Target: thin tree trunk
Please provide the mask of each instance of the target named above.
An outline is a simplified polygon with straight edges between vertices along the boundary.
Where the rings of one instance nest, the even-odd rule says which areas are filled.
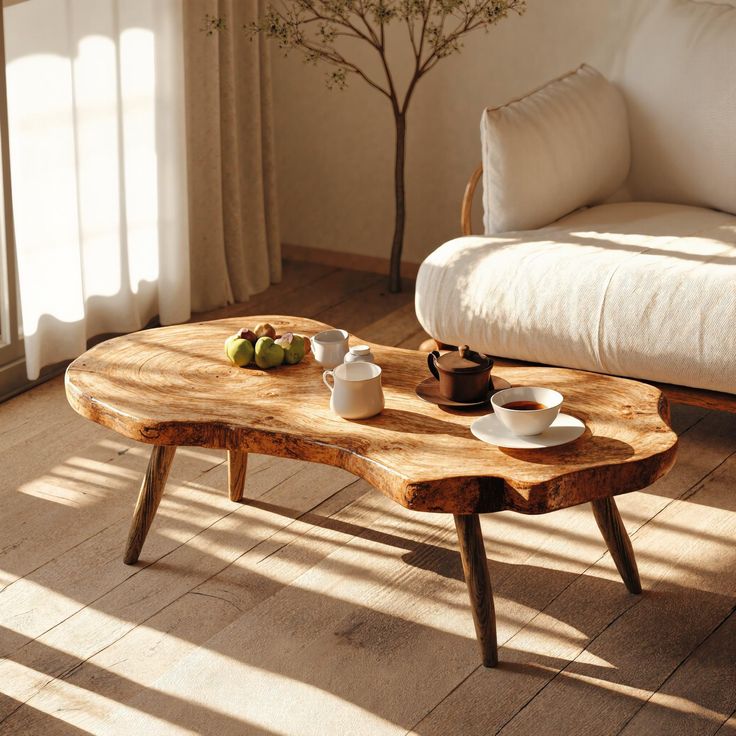
[[[396,135],[395,164],[395,225],[390,262],[389,287],[390,292],[396,293],[401,291],[401,262],[405,225],[405,151],[406,129],[406,116],[404,111],[403,113],[395,113]]]

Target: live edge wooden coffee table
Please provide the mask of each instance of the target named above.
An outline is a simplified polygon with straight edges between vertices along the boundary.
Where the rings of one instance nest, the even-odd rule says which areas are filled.
[[[539,450],[504,450],[475,439],[468,428],[477,415],[446,411],[415,396],[415,385],[427,376],[425,353],[375,345],[371,346],[377,363],[382,366],[386,407],[383,413],[368,420],[348,421],[332,415],[320,368],[310,355],[298,365],[266,371],[230,366],[223,353],[223,340],[242,326],[268,321],[280,332],[290,329],[310,336],[329,326],[306,319],[268,315],[236,318],[148,330],[109,340],[92,348],[70,365],[66,374],[66,396],[76,412],[127,437],[153,445],[149,464],[137,501],[123,561],[135,564],[157,509],[177,446],[198,446],[228,450],[230,499],[242,500],[249,451],[338,466],[361,477],[397,503],[411,510],[453,514],[483,665],[494,666],[498,660],[492,592],[478,514],[508,509],[537,515],[589,501],[609,551],[629,591],[641,592],[634,552],[612,496],[646,487],[672,468],[678,439],[670,428],[667,401],[658,389],[635,381],[564,369],[529,367],[496,368],[493,372],[515,385],[541,385],[558,390],[565,396],[564,410],[586,422],[586,433],[571,444]]]

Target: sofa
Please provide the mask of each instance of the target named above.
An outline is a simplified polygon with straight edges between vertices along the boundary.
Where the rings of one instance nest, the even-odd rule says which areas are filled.
[[[468,214],[474,187],[472,179],[464,206],[465,234],[440,246],[423,261],[417,275],[415,305],[420,324],[441,345],[469,344],[475,349],[499,357],[631,377],[682,388],[675,396],[691,403],[713,391],[727,399],[736,394],[736,0],[654,0],[635,28],[609,78],[586,65],[503,107],[485,110],[481,122],[482,167],[474,177],[483,183],[484,235],[469,235]]]

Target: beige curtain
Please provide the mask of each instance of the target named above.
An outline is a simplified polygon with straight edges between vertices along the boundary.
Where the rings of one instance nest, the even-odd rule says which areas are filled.
[[[192,311],[202,311],[233,302],[241,302],[281,279],[281,260],[276,198],[269,49],[269,42],[263,39],[249,40],[243,26],[255,21],[263,5],[262,0],[183,0],[184,11],[187,147],[189,186],[190,250]],[[225,18],[227,29],[208,36],[202,30],[206,14]]]

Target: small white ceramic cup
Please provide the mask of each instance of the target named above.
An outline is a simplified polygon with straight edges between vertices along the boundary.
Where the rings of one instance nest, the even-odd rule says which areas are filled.
[[[330,408],[336,414],[346,419],[361,419],[374,416],[382,411],[384,407],[384,397],[381,384],[381,368],[374,364],[365,362],[342,363],[333,370],[326,370],[323,374],[323,381],[331,391]]]
[[[312,339],[312,349],[316,362],[326,368],[331,369],[343,363],[344,358],[348,351],[348,341],[349,333],[341,329],[331,329],[316,334]]]
[[[538,387],[515,387],[496,392],[491,398],[491,403],[497,418],[516,436],[530,436],[540,434],[550,427],[558,415],[563,401],[563,395],[554,390]],[[507,408],[508,404],[522,401],[535,402],[543,405],[545,409],[528,410]]]

